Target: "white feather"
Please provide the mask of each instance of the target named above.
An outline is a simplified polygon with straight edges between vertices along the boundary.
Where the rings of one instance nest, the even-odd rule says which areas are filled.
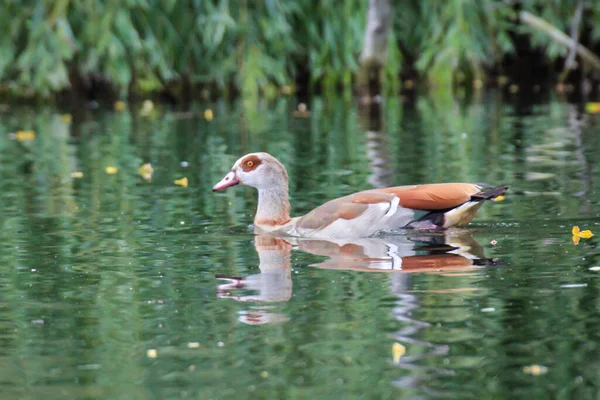
[[[388,210],[386,214],[384,215],[387,217],[391,216],[396,213],[396,212],[398,209],[398,207],[400,199],[396,196],[394,196],[391,202]]]

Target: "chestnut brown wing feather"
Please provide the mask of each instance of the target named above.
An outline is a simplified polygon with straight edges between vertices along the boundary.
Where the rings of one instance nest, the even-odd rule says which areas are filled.
[[[377,190],[387,193],[391,193],[397,196],[400,200],[400,206],[406,208],[417,210],[437,210],[450,209],[458,206],[470,200],[472,195],[478,193],[481,189],[478,185],[467,183],[445,183],[441,184],[431,184],[411,186],[405,186],[393,187]]]

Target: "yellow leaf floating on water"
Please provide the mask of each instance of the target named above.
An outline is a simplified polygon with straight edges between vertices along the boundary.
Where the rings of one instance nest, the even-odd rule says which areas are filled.
[[[207,121],[209,121],[213,120],[214,115],[212,110],[210,109],[206,109],[204,112],[204,116]]]
[[[588,239],[592,237],[593,236],[593,232],[592,234],[591,230],[584,230],[579,232],[579,236],[582,238]]]
[[[112,166],[108,166],[105,168],[105,172],[110,175],[112,175],[117,174],[118,170],[116,167]]]
[[[600,113],[600,102],[590,102],[586,104],[586,112],[591,113]]]
[[[70,176],[75,179],[79,179],[83,178],[84,175],[83,172],[79,171],[73,171],[75,172],[71,172]]]
[[[151,163],[146,163],[139,167],[138,171],[142,178],[147,181],[151,181],[153,172],[154,171],[152,166]]]
[[[31,130],[25,130],[27,131],[19,130],[21,131],[16,131],[14,134],[14,138],[19,142],[31,141],[35,140],[36,136],[36,135],[35,131]]]
[[[126,103],[121,100],[116,100],[114,104],[114,108],[115,110],[121,112],[119,111],[124,111],[126,108]]]
[[[497,196],[497,197],[493,199],[493,201],[498,202],[504,201],[505,197],[506,196],[501,195]]]
[[[393,364],[399,364],[401,357],[406,354],[406,347],[401,344],[397,342],[393,344],[392,349],[393,360]]]
[[[529,365],[531,366],[527,366],[523,367],[523,371],[525,374],[537,376],[547,373],[548,369],[548,368],[542,365]]]
[[[60,117],[62,122],[67,125],[70,125],[72,121],[72,115],[68,113],[61,115],[61,117]]]
[[[187,177],[183,177],[183,178],[175,180],[174,183],[177,185],[188,188],[188,179]]]
[[[574,226],[572,229],[573,238],[572,236],[573,243],[576,245],[579,244],[581,238],[586,239],[590,239],[593,235],[593,233],[589,230],[583,230],[582,232],[578,226]]]
[[[147,357],[153,359],[157,358],[157,350],[155,349],[148,349],[146,355],[147,353]]]

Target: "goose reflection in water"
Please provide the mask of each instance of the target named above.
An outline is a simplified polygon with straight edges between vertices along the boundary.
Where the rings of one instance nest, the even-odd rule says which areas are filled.
[[[482,246],[476,242],[468,231],[455,229],[440,233],[439,232],[428,234],[421,232],[406,236],[394,235],[359,239],[348,242],[339,241],[335,242],[319,240],[302,240],[297,243],[299,249],[312,254],[326,256],[330,258],[312,266],[329,269],[350,270],[373,272],[443,272],[468,270],[496,264],[495,260],[486,258]]]
[[[291,251],[295,249],[316,255],[328,257],[328,259],[312,266],[320,268],[372,272],[403,273],[438,273],[461,272],[498,264],[495,260],[486,258],[482,246],[476,242],[468,231],[456,229],[440,233],[427,234],[422,232],[404,235],[392,235],[344,241],[333,241],[293,238],[283,238],[259,235],[255,237],[254,244],[260,260],[260,273],[244,277],[229,277],[217,274],[217,278],[227,282],[217,286],[217,297],[228,298],[243,302],[262,303],[240,314],[240,321],[250,324],[259,324],[288,321],[287,317],[273,312],[269,303],[287,302],[292,296],[291,259]],[[235,294],[237,290],[251,291],[255,293],[239,295]],[[410,290],[405,284],[402,290]]]
[[[291,258],[292,243],[272,236],[255,236],[254,244],[260,259],[259,268],[261,273],[244,277],[228,277],[217,274],[217,278],[228,282],[217,287],[217,296],[221,298],[229,298],[244,302],[273,303],[288,301],[292,297]],[[253,307],[249,310],[241,312],[239,319],[242,322],[253,325],[277,322],[286,322],[288,318],[278,313],[270,312],[272,307],[265,305]],[[257,292],[253,295],[235,295],[230,292],[241,289]]]

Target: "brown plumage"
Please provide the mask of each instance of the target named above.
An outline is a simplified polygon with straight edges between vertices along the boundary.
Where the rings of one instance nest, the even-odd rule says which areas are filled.
[[[396,196],[400,199],[400,205],[405,208],[425,210],[437,210],[453,208],[470,200],[473,195],[481,192],[481,187],[474,184],[466,183],[443,183],[439,184],[426,184],[422,185],[393,187],[382,189],[381,192],[390,193]]]
[[[338,238],[367,237],[379,231],[409,227],[414,228],[443,228],[470,223],[485,200],[491,200],[501,195],[507,190],[508,186],[493,187],[488,185],[465,183],[448,183],[402,186],[368,190],[332,200],[316,208],[302,217],[290,218],[289,212],[290,208],[288,197],[288,176],[284,166],[277,159],[266,153],[253,153],[240,158],[226,176],[212,188],[215,192],[240,183],[257,188],[259,193],[258,207],[255,219],[255,227],[258,231],[274,233],[280,235],[333,239]]]

